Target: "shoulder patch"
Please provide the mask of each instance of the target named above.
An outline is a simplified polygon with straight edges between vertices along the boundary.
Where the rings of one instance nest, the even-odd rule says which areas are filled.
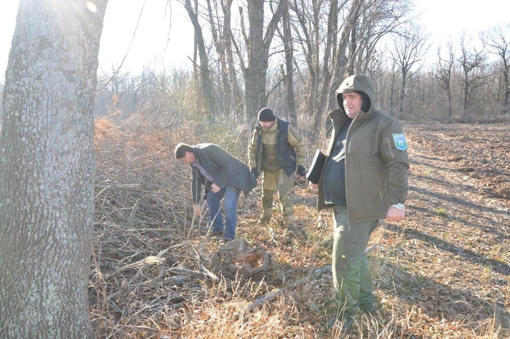
[[[402,151],[406,151],[408,147],[407,140],[406,142],[405,135],[402,133],[393,133],[392,135],[396,149]]]

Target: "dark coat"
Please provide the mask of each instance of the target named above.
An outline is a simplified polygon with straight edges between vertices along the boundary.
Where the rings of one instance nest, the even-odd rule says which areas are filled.
[[[211,177],[214,178],[214,183],[221,188],[228,186],[234,187],[242,191],[246,196],[257,184],[256,180],[247,165],[240,161],[217,145],[209,143],[204,143],[193,146],[193,152],[196,158]],[[191,164],[192,172],[192,182],[193,200],[196,205],[200,202],[202,184],[208,192],[212,184],[200,173],[199,169]]]

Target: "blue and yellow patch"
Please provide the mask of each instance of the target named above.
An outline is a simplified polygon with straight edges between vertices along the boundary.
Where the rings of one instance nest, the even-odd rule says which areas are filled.
[[[407,140],[406,142],[405,135],[402,133],[395,133],[393,134],[392,134],[394,142],[396,149],[402,151],[406,151],[408,147]]]

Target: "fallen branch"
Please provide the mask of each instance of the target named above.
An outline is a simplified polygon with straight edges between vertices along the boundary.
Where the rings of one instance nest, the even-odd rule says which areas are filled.
[[[322,267],[314,269],[309,276],[300,279],[286,286],[280,288],[275,291],[273,291],[266,295],[253,302],[244,309],[236,313],[239,315],[245,312],[248,312],[261,305],[266,302],[270,301],[283,292],[288,289],[293,289],[302,284],[308,281],[316,280],[318,278],[323,274],[327,272],[331,272],[331,265],[327,265]]]
[[[142,267],[146,265],[157,265],[162,264],[165,260],[165,258],[159,258],[155,256],[149,256],[147,257],[134,263],[129,264],[116,270],[110,274],[106,275],[105,279],[107,279],[125,270],[140,267]]]

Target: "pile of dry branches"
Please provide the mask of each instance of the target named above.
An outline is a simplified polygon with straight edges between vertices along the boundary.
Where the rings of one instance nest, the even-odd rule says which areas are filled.
[[[237,296],[241,298],[247,312],[278,296],[283,290],[273,291],[273,287],[264,280],[269,268],[242,275],[242,262],[237,270],[226,271],[217,267],[218,257],[228,266],[225,258],[221,258],[221,244],[209,235],[210,231],[206,217],[194,217],[190,200],[188,167],[175,160],[173,150],[177,142],[195,139],[192,132],[182,126],[163,128],[154,125],[148,126],[141,117],[134,117],[120,125],[111,123],[108,119],[97,119],[95,141],[97,157],[95,235],[93,265],[90,281],[91,316],[98,337],[110,338],[162,338],[176,332],[186,332],[197,309],[208,310],[201,304],[213,301],[214,307],[222,300],[231,300]],[[240,200],[239,214],[250,214],[250,205],[256,205],[257,197]],[[234,262],[245,261],[246,255],[228,257]],[[269,256],[262,248],[255,252],[265,257],[267,267]],[[261,301],[254,301],[259,296],[267,296]],[[240,317],[244,310],[236,309]],[[268,333],[273,333],[274,329],[268,328]]]

